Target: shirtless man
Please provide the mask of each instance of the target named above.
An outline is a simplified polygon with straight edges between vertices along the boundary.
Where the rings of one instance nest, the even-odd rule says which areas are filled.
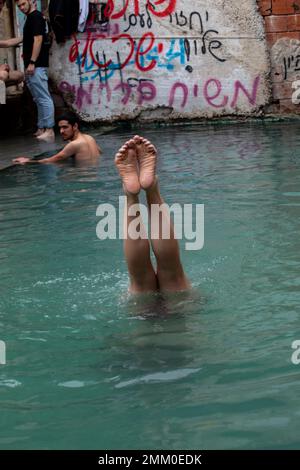
[[[61,162],[73,157],[77,163],[86,162],[88,163],[97,161],[97,160],[100,155],[101,151],[94,138],[86,134],[81,133],[79,129],[79,120],[75,114],[68,112],[61,116],[58,121],[58,125],[60,130],[60,133],[64,141],[69,141],[69,143],[60,151],[52,157],[39,160],[32,159],[25,157],[19,157],[13,160],[13,163],[19,164],[34,163],[44,164]]]
[[[130,278],[130,293],[141,293],[163,291],[175,292],[189,290],[191,285],[185,274],[181,263],[178,242],[174,235],[174,228],[168,211],[160,194],[156,171],[157,150],[147,139],[136,136],[121,147],[115,158],[115,163],[121,177],[125,194],[127,198],[127,207],[124,214],[124,228],[125,232],[124,241],[124,251]],[[130,208],[134,205],[139,204],[139,194],[142,188],[146,194],[150,218],[151,218],[151,205],[159,205],[161,209],[158,231],[159,236],[151,239],[151,246],[157,262],[156,272],[151,261],[149,240],[144,236],[137,239],[131,238],[128,228],[133,221],[141,226],[141,232],[145,234],[141,215],[134,216],[130,215]],[[168,225],[170,237],[166,240],[161,235],[162,227]]]

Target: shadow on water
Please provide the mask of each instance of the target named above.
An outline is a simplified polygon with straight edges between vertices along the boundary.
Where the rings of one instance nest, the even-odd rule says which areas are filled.
[[[157,292],[159,293],[137,294],[127,294],[125,302],[128,313],[131,317],[137,317],[150,320],[151,319],[159,319],[166,320],[171,316],[175,316],[178,318],[197,313],[201,313],[201,308],[205,305],[205,300],[197,289],[191,289],[193,290],[179,292],[167,293]]]
[[[160,384],[176,382],[181,380],[200,371],[199,362],[200,358],[195,358],[199,338],[195,341],[193,332],[191,336],[192,324],[200,321],[201,311],[205,304],[205,300],[196,288],[188,292],[179,292],[170,294],[154,293],[137,295],[125,294],[120,299],[123,321],[131,325],[118,333],[107,336],[102,347],[111,350],[111,356],[109,364],[101,366],[110,377],[109,381],[116,390],[132,388],[137,392],[137,387],[146,384]],[[144,402],[147,403],[147,397],[144,397]],[[154,398],[153,395],[148,406]]]

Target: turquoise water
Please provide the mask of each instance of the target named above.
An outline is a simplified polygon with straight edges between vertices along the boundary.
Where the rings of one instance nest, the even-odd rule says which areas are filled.
[[[0,173],[0,290],[0,337],[7,345],[7,365],[0,365],[0,449],[218,449],[299,448],[300,388],[299,381],[300,366],[292,365],[292,341],[299,339],[300,270],[299,249],[300,219],[300,142],[299,123],[188,127],[147,131],[142,134],[154,141],[160,151],[159,170],[162,192],[167,202],[205,204],[205,246],[200,252],[186,251],[182,242],[182,261],[194,287],[193,295],[150,300],[146,310],[141,300],[126,298],[127,274],[120,241],[99,241],[96,236],[96,209],[101,202],[117,204],[121,186],[113,165],[113,153],[129,135],[121,132],[98,137],[104,152],[99,169],[85,169],[72,166],[27,166]],[[1,156],[6,157],[5,145],[1,144]]]

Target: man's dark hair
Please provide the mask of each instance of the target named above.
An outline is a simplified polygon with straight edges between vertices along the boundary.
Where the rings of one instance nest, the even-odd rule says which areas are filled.
[[[57,119],[57,122],[59,122],[63,120],[67,121],[67,122],[73,126],[76,124],[77,124],[79,128],[80,121],[79,120],[79,119],[75,113],[69,112],[67,112],[63,114]]]

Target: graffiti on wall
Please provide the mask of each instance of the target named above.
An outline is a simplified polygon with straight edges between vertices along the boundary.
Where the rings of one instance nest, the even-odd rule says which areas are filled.
[[[190,87],[183,82],[177,81],[166,88],[166,101],[161,103],[161,105],[172,107],[176,105],[183,110],[187,105],[189,100],[195,101],[195,99],[204,100],[206,105],[214,109],[219,109],[228,106],[234,110],[237,106],[241,97],[246,99],[251,106],[256,106],[257,94],[260,81],[260,77],[258,75],[254,80],[250,90],[243,83],[238,80],[234,81],[230,95],[224,92],[224,87],[221,81],[215,78],[211,78],[205,82],[202,87],[196,83],[190,86]],[[106,104],[110,103],[116,91],[122,91],[119,95],[119,104],[126,105],[132,100],[140,106],[146,103],[153,103],[158,95],[157,87],[153,80],[128,78],[127,83],[119,82],[112,87],[109,82],[104,84],[97,84],[91,83],[87,86],[79,86],[73,85],[66,81],[60,82],[60,90],[65,94],[70,96],[73,102],[79,110],[83,110],[86,106],[93,105],[100,106],[105,99]],[[96,103],[94,99],[96,96]]]
[[[109,119],[120,113],[129,115],[139,107],[144,109],[162,106],[172,108],[175,112],[184,114],[196,109],[233,112],[242,104],[251,110],[258,106],[258,98],[262,77],[256,73],[237,73],[234,68],[235,59],[222,34],[222,17],[209,1],[201,3],[198,9],[196,1],[192,3],[185,0],[109,0],[101,11],[102,18],[97,29],[92,23],[84,35],[75,35],[67,45],[68,68],[72,73],[61,74],[58,86],[68,101],[83,114],[102,117],[103,112]]]
[[[290,74],[294,74],[296,72],[300,72],[300,54],[295,55],[295,57],[292,53],[291,55],[283,57],[283,74],[284,80],[288,79]]]
[[[171,14],[175,11],[176,7],[177,0],[143,0],[145,1],[137,0],[125,0],[121,1],[113,0],[107,0],[107,4],[105,10],[105,16],[111,19],[119,19],[128,13],[132,11],[135,16],[140,15],[141,11],[141,4],[146,7],[151,14],[159,18],[164,18]]]
[[[106,31],[94,33],[88,32],[87,38],[78,39],[75,35],[69,51],[69,59],[71,63],[76,63],[81,84],[86,81],[99,79],[101,83],[107,81],[117,74],[122,81],[122,70],[133,66],[140,72],[146,73],[154,69],[163,69],[172,73],[177,66],[184,67],[189,73],[193,73],[193,68],[190,64],[191,56],[196,57],[207,54],[217,61],[225,63],[226,59],[222,54],[222,42],[214,37],[219,34],[217,29],[210,28],[205,25],[209,20],[209,14],[206,10],[203,21],[201,13],[192,11],[189,15],[189,20],[181,10],[180,14],[185,20],[183,24],[189,24],[190,31],[195,27],[197,18],[198,32],[199,36],[195,38],[171,38],[167,40],[158,37],[151,31],[145,32],[138,38],[128,32],[130,27],[120,30],[119,23],[112,26],[108,23]],[[131,13],[128,19],[130,25],[137,25],[137,15],[140,19],[140,25],[146,26],[142,13]],[[146,4],[148,19],[152,19],[149,12],[149,4]],[[146,27],[152,29],[152,20]],[[176,24],[178,25],[178,16],[175,12]],[[172,15],[169,15],[171,24],[173,22]],[[134,16],[136,21],[131,20]],[[173,2],[172,7],[177,3]]]

